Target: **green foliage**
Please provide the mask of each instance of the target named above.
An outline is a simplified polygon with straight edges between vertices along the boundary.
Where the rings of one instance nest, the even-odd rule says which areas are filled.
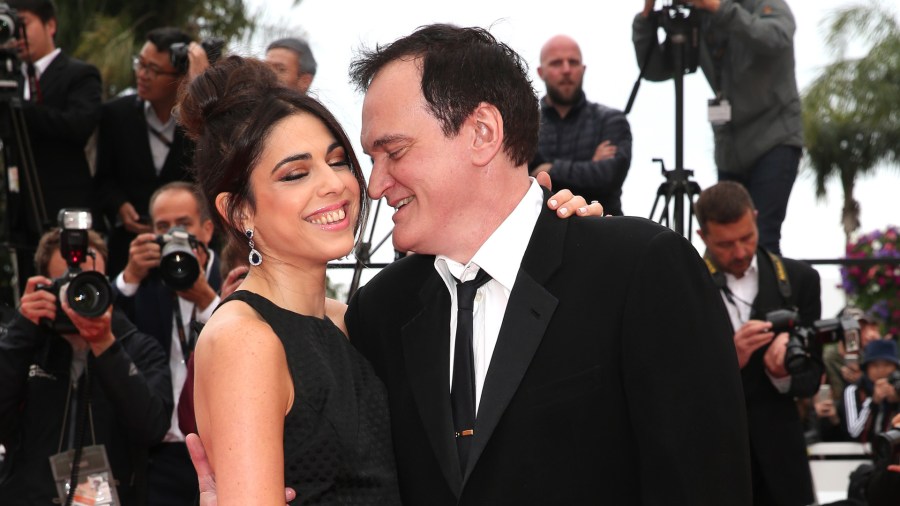
[[[199,39],[214,36],[225,38],[229,43],[251,36],[255,21],[247,11],[243,0],[67,0],[57,3],[59,20],[56,41],[58,45],[77,57],[93,63],[100,69],[104,84],[104,95],[110,97],[133,84],[133,73],[131,69],[131,56],[139,51],[147,31],[160,26],[174,26],[182,29]]]
[[[886,164],[897,164],[900,145],[900,27],[895,14],[880,2],[870,4],[854,6],[837,11],[831,18],[826,43],[837,55],[837,60],[823,69],[818,77],[806,91],[803,100],[804,125],[809,166],[815,171],[817,196],[824,197],[828,180],[836,177],[840,179],[844,192],[843,226],[847,236],[859,228],[859,205],[852,195],[856,178]],[[868,53],[859,59],[845,57],[850,41],[867,43],[870,47]]]

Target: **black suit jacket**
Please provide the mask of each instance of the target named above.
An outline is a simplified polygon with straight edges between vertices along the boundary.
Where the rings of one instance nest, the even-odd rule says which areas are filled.
[[[747,505],[750,499],[750,477],[745,414],[734,348],[721,300],[693,246],[676,233],[641,218],[559,219],[546,208],[537,222],[511,294],[480,401],[470,459],[465,473],[460,471],[453,436],[449,396],[449,293],[433,266],[434,256],[414,255],[391,264],[355,294],[346,316],[350,337],[387,385],[401,493],[405,505],[506,504],[717,505]]]
[[[775,498],[779,504],[798,506],[812,504],[815,498],[802,427],[794,397],[810,397],[817,391],[824,369],[820,361],[812,361],[812,366],[806,373],[792,375],[791,390],[786,394],[779,393],[765,373],[764,357],[767,347],[762,347],[755,352],[742,370],[742,376],[748,416],[752,456],[754,461],[754,488],[765,487],[768,496]],[[759,249],[757,253],[759,276],[759,292],[753,304],[751,318],[764,320],[767,312],[787,307],[797,307],[803,325],[810,325],[821,317],[820,282],[818,272],[806,264],[786,258],[782,259],[791,287],[791,296],[786,300],[779,290],[773,263],[765,250]]]
[[[53,60],[39,78],[40,100],[35,96],[21,107],[24,116],[45,203],[45,209],[51,225],[56,226],[56,216],[59,209],[67,207],[90,207],[92,184],[90,171],[84,150],[87,142],[99,122],[101,99],[101,81],[99,72],[94,66],[60,53]],[[32,219],[27,196],[28,187],[24,174],[20,172],[19,178],[22,185],[22,191],[12,206],[15,210],[14,227],[19,230],[28,231],[29,240],[41,226]]]
[[[115,223],[119,207],[129,201],[140,215],[148,215],[149,200],[153,192],[161,186],[172,181],[192,181],[188,170],[193,152],[193,143],[186,138],[180,126],[176,126],[172,144],[162,169],[157,176],[148,139],[148,131],[143,101],[135,94],[112,100],[103,104],[98,137],[96,186],[97,190],[97,203],[111,223]]]

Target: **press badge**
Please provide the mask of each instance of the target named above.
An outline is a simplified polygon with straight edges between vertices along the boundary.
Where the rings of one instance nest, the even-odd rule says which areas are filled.
[[[728,123],[731,119],[731,106],[727,99],[720,99],[716,98],[708,100],[708,120],[713,125],[722,125]]]
[[[74,494],[72,506],[120,506],[114,479],[103,444],[83,447],[79,468],[78,481]],[[75,450],[70,450],[65,452],[54,455],[49,458],[61,505],[65,504],[69,493],[73,459]]]

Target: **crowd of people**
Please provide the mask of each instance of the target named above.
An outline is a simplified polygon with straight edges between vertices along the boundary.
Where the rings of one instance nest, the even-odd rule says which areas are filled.
[[[346,132],[327,108],[307,94],[318,68],[308,43],[295,37],[273,41],[262,59],[225,54],[217,59],[178,27],[153,28],[133,61],[137,92],[101,103],[99,72],[54,47],[57,20],[53,0],[10,0],[25,24],[23,96],[38,178],[11,192],[10,218],[23,287],[19,307],[4,314],[0,335],[0,503],[14,506],[52,503],[145,505],[284,504],[504,504],[807,505],[817,502],[805,446],[814,440],[871,442],[900,424],[900,356],[893,336],[882,336],[879,319],[862,309],[846,308],[837,318],[836,343],[801,342],[775,315],[789,308],[792,325],[811,328],[822,321],[819,276],[809,265],[781,256],[777,243],[802,144],[792,50],[793,17],[783,0],[695,0],[703,31],[700,63],[727,118],[713,124],[720,182],[702,191],[693,207],[706,252],[701,256],[683,236],[646,219],[624,216],[620,192],[631,161],[631,129],[624,113],[587,99],[582,87],[586,69],[578,43],[569,35],[555,35],[542,46],[538,71],[547,93],[536,97],[522,56],[484,29],[432,23],[392,42],[360,50],[348,72],[363,95],[361,143],[373,166],[367,182]],[[385,268],[343,303],[326,297],[326,265],[353,252],[371,200],[383,199],[394,209],[393,247],[409,254]],[[671,78],[651,0],[634,20],[634,49],[649,79]],[[900,462],[875,461],[864,487],[870,505],[897,504]],[[109,302],[90,315],[74,290],[77,274],[107,275]],[[83,147],[97,130],[96,173],[92,176]],[[34,206],[28,184],[41,188],[45,200]],[[172,57],[176,44],[188,48],[181,63]]]

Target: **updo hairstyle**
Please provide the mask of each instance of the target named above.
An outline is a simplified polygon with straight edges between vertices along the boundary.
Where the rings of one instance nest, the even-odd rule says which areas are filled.
[[[263,61],[233,55],[222,59],[181,89],[175,115],[189,137],[196,142],[192,171],[218,228],[227,231],[241,249],[249,253],[246,234],[241,225],[242,210],[246,206],[255,211],[254,193],[250,181],[252,170],[258,163],[271,130],[280,121],[294,114],[307,113],[321,120],[346,151],[354,176],[360,187],[359,216],[356,225],[357,232],[367,216],[368,204],[365,181],[348,137],[333,115],[317,100],[280,84],[275,73]],[[216,211],[215,198],[222,192],[230,193],[224,218]]]

